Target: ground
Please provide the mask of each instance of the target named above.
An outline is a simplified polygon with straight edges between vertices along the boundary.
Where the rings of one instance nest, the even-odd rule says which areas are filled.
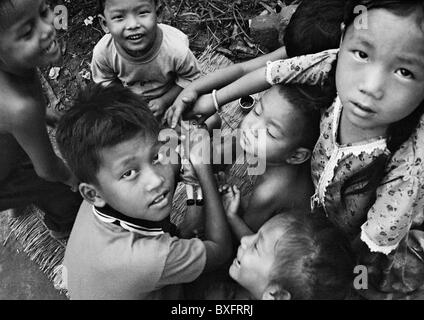
[[[272,10],[282,1],[272,0],[251,0],[247,1],[237,0],[232,1],[220,0],[161,0],[159,10],[159,20],[164,23],[170,24],[184,31],[189,37],[192,50],[198,58],[208,45],[212,50],[221,52],[234,61],[252,58],[261,53],[266,52],[266,48],[258,48],[249,36],[248,25],[248,20],[266,10]],[[80,87],[85,85],[90,81],[84,77],[89,74],[92,49],[103,34],[96,18],[91,24],[86,25],[84,21],[91,16],[96,17],[96,0],[51,0],[52,7],[59,5],[65,5],[68,10],[69,17],[67,30],[58,30],[58,37],[62,46],[63,58],[57,78],[51,76],[49,72],[52,66],[47,67],[41,70],[45,80],[46,97],[58,112],[53,112],[59,115],[62,110],[70,106]],[[30,261],[8,229],[4,225],[5,215],[3,212],[0,217],[0,300],[11,299],[34,299],[41,300],[66,299],[55,288],[34,262]]]

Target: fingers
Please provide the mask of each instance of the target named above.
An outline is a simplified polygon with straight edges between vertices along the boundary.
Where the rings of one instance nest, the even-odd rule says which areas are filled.
[[[236,185],[233,185],[232,190],[234,197],[235,200],[237,201],[241,200],[240,199],[241,194],[240,191]]]

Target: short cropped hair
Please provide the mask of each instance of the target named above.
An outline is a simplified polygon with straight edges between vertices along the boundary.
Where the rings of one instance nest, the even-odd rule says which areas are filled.
[[[338,48],[340,43],[341,35],[341,25],[343,21],[345,4],[347,0],[303,0],[299,5],[292,17],[285,31],[284,40],[284,44],[286,48],[287,55],[291,57],[315,53],[330,49]]]
[[[107,0],[97,0],[97,6],[98,14],[102,14],[103,16],[105,8],[105,4]],[[159,0],[150,0],[153,1],[154,6],[155,5],[157,5]]]
[[[276,256],[270,277],[270,285],[276,285],[290,292],[292,300],[301,300],[344,299],[349,293],[352,286],[354,262],[353,256],[346,239],[330,224],[326,218],[316,213],[309,213],[299,212],[284,213],[277,216],[284,227],[285,232],[275,246]]]
[[[300,114],[302,120],[301,131],[299,135],[300,138],[299,147],[304,147],[311,150],[314,148],[319,135],[320,110],[324,109],[331,105],[336,95],[334,89],[328,92],[324,89],[318,86],[300,85],[278,85],[280,94],[281,94],[293,105],[293,109]]]
[[[145,138],[157,139],[160,130],[159,124],[147,106],[146,102],[128,89],[118,85],[112,85],[105,87],[97,83],[82,90],[71,108],[63,115],[58,124],[56,138],[60,152],[72,171],[81,182],[92,183],[97,183],[96,176],[101,164],[101,151],[105,148],[111,147],[128,140],[140,134]]]

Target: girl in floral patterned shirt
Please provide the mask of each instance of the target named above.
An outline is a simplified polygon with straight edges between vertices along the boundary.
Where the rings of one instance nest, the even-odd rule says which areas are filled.
[[[339,50],[331,50],[318,54],[269,63],[266,68],[259,69],[217,92],[217,96],[222,104],[240,95],[256,92],[278,83],[294,83],[323,84],[332,79],[331,71],[336,63],[335,80],[338,95],[331,107],[324,111],[321,120],[321,134],[314,150],[312,162],[312,174],[316,192],[311,201],[314,209],[321,208],[332,222],[349,237],[358,257],[358,262],[368,267],[370,288],[362,292],[365,296],[373,298],[405,298],[424,297],[424,162],[424,80],[424,2],[420,0],[357,0],[348,2],[346,19],[343,28],[343,39]],[[368,10],[355,10],[357,5],[361,5]]]

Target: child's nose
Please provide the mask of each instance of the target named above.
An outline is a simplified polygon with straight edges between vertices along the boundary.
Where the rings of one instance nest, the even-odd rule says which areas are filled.
[[[241,238],[240,242],[243,249],[246,249],[251,244],[254,237],[254,235],[249,235],[251,236],[245,236]]]
[[[364,94],[374,99],[379,100],[383,97],[384,91],[384,85],[386,77],[384,70],[380,67],[375,67],[373,68],[369,67],[367,71],[363,76],[359,84],[359,91]]]
[[[150,168],[152,169],[144,169],[149,171],[147,172],[146,173],[146,180],[147,182],[146,187],[147,191],[151,192],[152,191],[160,187],[161,187],[165,180],[163,176],[158,173],[154,168]]]
[[[40,24],[42,39],[43,40],[50,39],[53,35],[55,31],[54,26],[51,19],[46,19],[48,20],[41,21]]]
[[[137,17],[133,15],[129,15],[127,19],[127,21],[126,28],[130,30],[132,29],[136,29],[140,27],[139,21],[138,21]]]

